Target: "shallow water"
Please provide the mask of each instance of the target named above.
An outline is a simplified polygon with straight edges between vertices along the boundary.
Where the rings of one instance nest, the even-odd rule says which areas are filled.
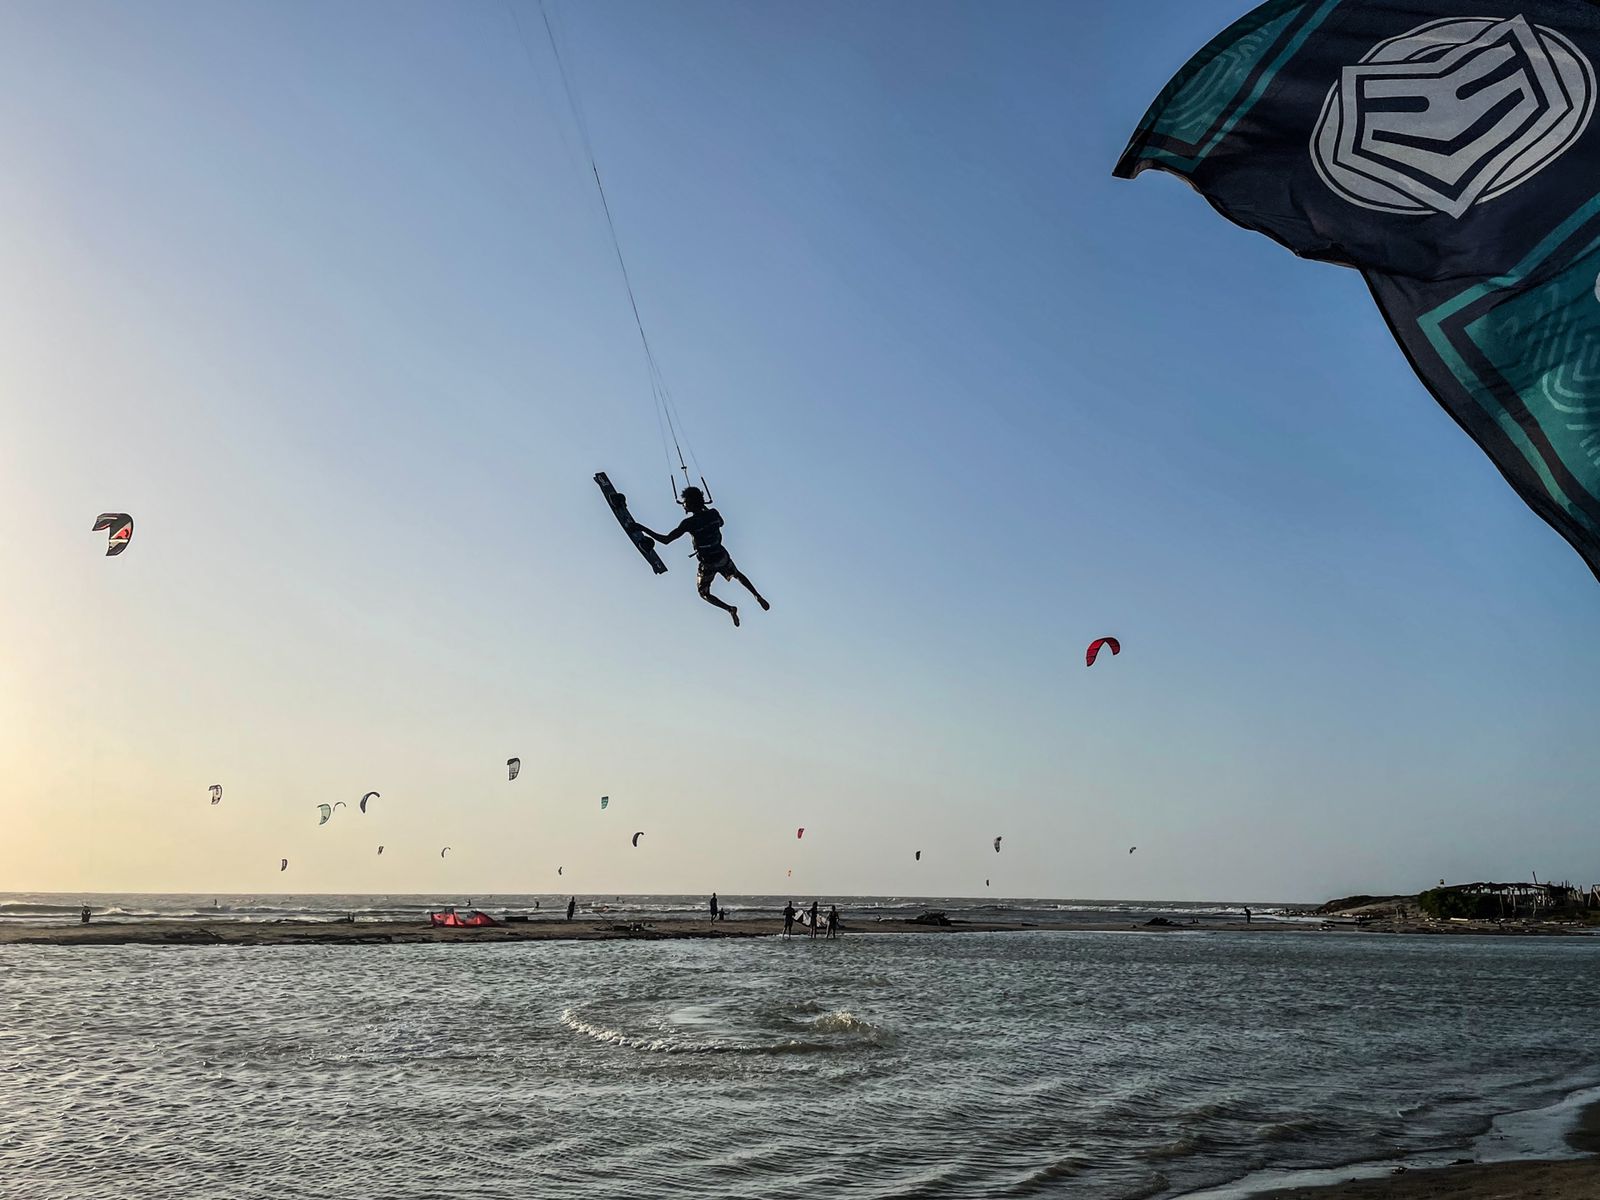
[[[682,1197],[1143,1197],[1175,1194],[1264,1169],[1313,1166],[1464,1145],[1498,1112],[1535,1107],[1600,1079],[1590,1002],[1600,978],[1600,941],[1443,937],[1063,934],[1041,933],[843,939],[240,948],[0,947],[0,1176],[7,1194],[32,1197]]]

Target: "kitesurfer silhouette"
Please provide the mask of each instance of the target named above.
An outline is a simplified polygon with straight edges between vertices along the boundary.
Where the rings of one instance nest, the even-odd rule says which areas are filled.
[[[713,595],[710,589],[716,576],[739,582],[753,595],[763,610],[770,609],[770,605],[745,575],[739,571],[722,541],[721,528],[724,521],[715,509],[708,506],[701,488],[690,485],[683,488],[681,501],[688,514],[669,534],[660,534],[635,521],[634,526],[658,542],[669,543],[686,533],[690,534],[698,562],[698,593],[705,601],[728,612],[737,627],[740,622],[737,608]]]

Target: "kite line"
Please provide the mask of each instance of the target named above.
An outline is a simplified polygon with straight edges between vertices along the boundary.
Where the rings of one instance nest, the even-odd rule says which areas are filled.
[[[647,333],[581,104],[568,72],[545,3],[539,0],[540,16],[561,83],[590,171],[645,357],[663,451],[671,467],[674,461],[686,487],[691,481],[689,462],[694,462],[694,472],[705,483],[698,461]],[[531,69],[537,74],[537,66],[514,0],[506,1],[518,38]],[[674,475],[673,492],[677,496],[678,486]]]

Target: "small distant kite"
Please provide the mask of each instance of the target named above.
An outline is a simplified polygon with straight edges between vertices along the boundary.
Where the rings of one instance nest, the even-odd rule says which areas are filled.
[[[996,853],[999,853],[1001,849],[1002,836],[995,836],[993,843],[993,848]]]
[[[990,885],[990,880],[986,878],[985,885],[987,889]]]
[[[215,806],[222,800],[223,792],[222,784],[214,784],[209,787],[211,805]]]
[[[636,848],[639,840],[643,835],[643,831],[638,831],[633,834],[632,839],[632,845]]]
[[[319,826],[327,823],[331,817],[333,810],[329,804],[318,804],[319,818]]]
[[[512,757],[507,760],[508,776],[508,781],[514,781],[518,776],[520,770],[521,762],[519,757]]]
[[[447,846],[442,848],[440,853],[440,857],[444,858],[451,848]]]
[[[1100,637],[1089,644],[1086,653],[1086,666],[1093,666],[1096,661],[1102,647],[1108,648],[1113,656],[1120,654],[1120,644],[1116,637]]]
[[[335,811],[339,808],[344,807],[348,807],[346,803],[342,801],[334,802],[333,807]]]
[[[792,873],[793,875],[792,869],[787,870],[787,876],[792,878]]]
[[[108,531],[107,557],[117,556],[127,549],[133,533],[133,519],[126,513],[103,513],[97,517],[92,531]]]
[[[377,854],[381,856],[384,851],[384,846],[380,844],[377,850]]]
[[[280,872],[285,871],[288,865],[288,858],[282,858],[280,866]]]
[[[558,876],[564,874],[564,867],[558,866]]]
[[[1137,848],[1138,847],[1134,846],[1130,847],[1128,852],[1130,855],[1134,853]]]
[[[805,827],[801,827],[797,829],[797,840],[802,839],[805,831]]]
[[[609,796],[602,796],[600,799],[600,808],[603,812],[608,807],[609,801]]]
[[[916,850],[915,853],[915,861],[920,861],[922,854],[922,850]]]
[[[373,791],[365,794],[359,801],[359,809],[364,815],[367,810],[368,802],[372,799],[381,798],[379,793]]]

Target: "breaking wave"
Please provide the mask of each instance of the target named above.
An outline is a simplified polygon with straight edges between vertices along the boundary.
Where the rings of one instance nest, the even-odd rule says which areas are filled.
[[[571,1032],[600,1044],[648,1053],[685,1054],[781,1055],[846,1052],[890,1045],[894,1039],[882,1026],[845,1010],[820,1010],[757,1028],[740,1028],[725,1020],[704,1024],[676,1025],[666,1016],[656,1013],[641,1016],[635,1020],[604,1019],[590,1007],[569,1007],[560,1014],[560,1024]],[[805,1004],[790,1005],[791,1010],[801,1010]]]

